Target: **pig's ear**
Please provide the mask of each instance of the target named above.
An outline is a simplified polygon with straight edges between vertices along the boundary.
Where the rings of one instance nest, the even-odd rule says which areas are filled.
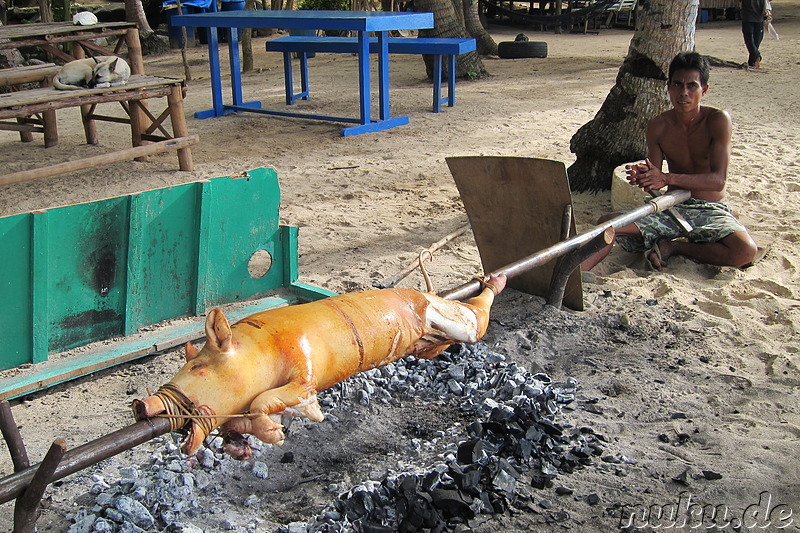
[[[206,337],[207,342],[215,351],[222,352],[228,352],[232,345],[231,335],[232,335],[229,323],[220,309],[213,309],[207,316],[205,327]]]
[[[192,360],[199,355],[199,350],[195,347],[193,343],[187,342],[185,346],[185,358],[187,362]]]

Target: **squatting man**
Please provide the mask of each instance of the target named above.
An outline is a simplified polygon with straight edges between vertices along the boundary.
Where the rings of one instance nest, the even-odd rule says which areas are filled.
[[[728,112],[700,104],[708,89],[709,63],[697,52],[682,52],[675,57],[669,67],[667,89],[672,108],[649,121],[646,133],[648,156],[645,162],[626,166],[628,182],[647,191],[662,189],[688,189],[692,194],[688,200],[674,207],[694,228],[685,240],[679,224],[666,212],[651,215],[618,229],[616,240],[626,251],[642,253],[653,268],[660,270],[672,256],[684,256],[702,263],[721,266],[745,267],[753,261],[757,247],[745,227],[734,218],[730,208],[721,202],[724,196],[731,149],[732,123]],[[582,270],[590,270],[610,253],[613,242],[585,261]],[[599,223],[615,218],[616,214],[601,216]],[[669,173],[661,172],[664,159],[668,162]]]

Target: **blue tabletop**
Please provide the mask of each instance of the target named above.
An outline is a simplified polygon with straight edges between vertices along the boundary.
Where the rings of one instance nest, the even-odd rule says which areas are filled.
[[[266,28],[371,31],[385,31],[399,29],[411,29],[434,28],[433,13],[368,11],[327,11],[305,10],[243,10],[176,15],[171,18],[170,23],[175,26],[245,28]]]

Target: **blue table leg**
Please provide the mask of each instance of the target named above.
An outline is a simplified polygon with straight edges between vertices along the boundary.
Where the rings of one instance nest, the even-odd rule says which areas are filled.
[[[223,107],[222,90],[219,53],[218,45],[217,28],[208,28],[208,42],[209,64],[211,79],[212,101],[212,109],[201,111],[195,113],[195,118],[200,119],[222,116],[224,115]]]
[[[385,120],[389,119],[390,110],[389,89],[389,69],[388,36],[388,32],[382,31],[377,34],[378,40],[378,66],[379,96],[380,100],[379,105],[380,120]]]
[[[226,114],[237,110],[232,108],[261,108],[261,102],[257,101],[243,102],[242,80],[239,47],[239,28],[230,27],[229,46],[229,59],[231,78],[232,106],[226,106],[225,111]]]
[[[442,62],[442,55],[436,54],[433,59],[433,111],[437,113],[441,111],[441,105],[442,101],[441,92]]]
[[[196,112],[194,116],[198,119],[217,117],[237,111],[237,108],[261,108],[261,101],[243,102],[241,80],[238,32],[238,28],[230,28],[229,42],[232,98],[233,102],[231,106],[226,106],[223,102],[221,71],[221,64],[219,56],[219,45],[217,28],[208,28],[209,65],[211,78],[212,100],[213,109]]]
[[[360,103],[360,110],[361,124],[365,125],[371,123],[371,98],[370,75],[370,65],[369,34],[365,31],[360,31],[358,35],[358,59],[359,81]]]
[[[242,91],[240,65],[239,43],[238,36],[239,30],[236,28],[229,28],[229,61],[231,76],[231,87],[232,101],[233,105],[242,105],[243,100]]]
[[[455,106],[455,90],[456,86],[457,62],[457,56],[454,54],[449,56],[448,75],[448,99],[447,97],[448,106],[451,107]]]
[[[389,61],[387,31],[378,32],[379,52],[378,56],[379,64],[380,120],[372,121],[370,114],[371,101],[370,84],[370,74],[369,37],[368,32],[362,30],[359,34],[359,81],[361,125],[350,127],[342,129],[342,136],[349,136],[384,130],[409,123],[409,116],[389,117],[390,106],[389,97],[389,86],[388,65]]]
[[[291,52],[284,52],[283,55],[284,70],[285,92],[286,105],[293,105],[294,101],[293,84],[293,74],[291,58]]]
[[[300,56],[300,64],[301,86],[301,98],[307,100],[309,99],[309,86],[308,63],[308,55],[306,52],[302,52]]]

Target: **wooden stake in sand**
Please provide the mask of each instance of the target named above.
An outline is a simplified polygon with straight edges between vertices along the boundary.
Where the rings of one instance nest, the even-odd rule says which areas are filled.
[[[418,267],[418,260],[415,260],[400,272],[381,281],[373,283],[373,286],[380,289],[390,288],[395,286],[400,281],[409,275],[414,270]],[[471,227],[467,224],[454,231],[435,243],[425,250],[431,253],[439,249],[449,242],[463,234]]]

